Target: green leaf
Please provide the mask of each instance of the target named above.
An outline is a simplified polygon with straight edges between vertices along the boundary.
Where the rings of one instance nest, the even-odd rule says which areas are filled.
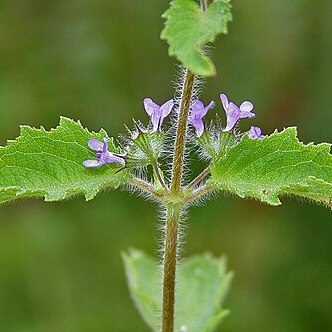
[[[193,73],[203,76],[210,76],[215,75],[216,71],[214,65],[205,53],[203,49],[206,44],[214,41],[217,35],[221,33],[228,34],[227,23],[232,20],[231,7],[229,0],[215,0],[204,13],[199,7],[197,1],[191,0],[173,0],[168,10],[161,16],[166,19],[165,26],[161,34],[161,38],[167,40],[169,47],[169,55],[174,56],[186,67],[190,69]]]
[[[115,188],[131,179],[128,170],[120,170],[121,166],[117,164],[109,164],[99,168],[87,169],[81,165],[85,159],[95,159],[95,153],[88,148],[87,143],[88,139],[92,137],[100,139],[107,137],[107,133],[103,130],[98,133],[90,132],[79,123],[67,118],[61,117],[58,128],[47,131],[43,128],[37,129],[22,125],[20,135],[15,141],[9,141],[7,147],[0,147],[0,203],[20,198],[35,197],[45,197],[45,201],[58,201],[79,194],[84,194],[87,201],[94,198],[99,191],[108,187]],[[113,140],[109,139],[109,151],[120,152],[114,145]]]
[[[211,164],[211,177],[209,182],[220,189],[232,192],[243,198],[248,197],[255,198],[272,205],[280,205],[279,195],[293,195],[300,196],[331,205],[332,195],[332,156],[330,152],[331,145],[326,143],[317,145],[311,144],[305,145],[298,140],[296,128],[287,128],[280,132],[276,132],[262,139],[250,139],[246,134],[239,144],[228,150],[225,158]]]
[[[226,274],[226,261],[224,257],[216,258],[207,253],[206,254],[192,257],[180,264],[178,272],[177,289],[176,299],[177,303],[175,323],[176,329],[180,331],[207,332],[213,331],[221,321],[229,312],[228,310],[222,310],[221,307],[229,290],[233,274],[229,272]]]
[[[161,274],[157,264],[152,258],[144,254],[142,251],[132,249],[127,253],[123,252],[122,255],[125,267],[129,289],[132,297],[141,315],[149,326],[151,327],[153,331],[159,331],[161,306]]]
[[[226,263],[224,258],[215,258],[208,254],[195,256],[185,260],[178,266],[175,318],[175,331],[206,332],[213,331],[228,311],[221,309],[222,303],[229,289],[232,276],[232,273],[226,273]],[[130,253],[123,253],[123,255],[130,292],[141,314],[150,327],[155,331],[160,331],[161,303],[161,274],[160,265],[155,262],[152,258],[137,250],[130,250]]]

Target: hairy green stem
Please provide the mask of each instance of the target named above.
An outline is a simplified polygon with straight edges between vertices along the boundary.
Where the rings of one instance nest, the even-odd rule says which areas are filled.
[[[171,180],[169,196],[173,202],[166,203],[167,212],[164,253],[163,270],[163,289],[162,312],[162,332],[173,332],[174,326],[175,290],[176,272],[177,262],[179,226],[182,208],[186,202],[183,198],[183,191],[181,188],[183,173],[183,168],[185,153],[187,128],[191,101],[192,99],[195,79],[195,75],[187,68],[181,94],[180,106],[177,123],[176,134],[174,149]],[[200,7],[204,12],[207,8],[207,4],[206,0],[200,0]],[[198,192],[194,195],[197,190],[192,192],[193,200],[200,196]]]
[[[182,91],[181,97],[180,108],[178,117],[175,143],[173,159],[172,176],[171,183],[171,191],[174,195],[178,195],[180,191],[182,178],[186,137],[190,105],[192,97],[195,76],[191,71],[187,69],[183,86]]]
[[[180,109],[178,117],[176,135],[173,159],[172,176],[170,190],[170,195],[175,202],[178,200],[178,203],[167,203],[167,213],[165,237],[165,249],[163,265],[163,292],[162,315],[162,332],[172,332],[174,324],[175,286],[177,259],[178,231],[180,216],[183,203],[181,203],[181,187],[185,149],[187,129],[190,105],[192,97],[195,77],[191,71],[187,69],[181,95]]]
[[[147,182],[139,178],[135,178],[137,177],[131,179],[130,184],[136,188],[137,188],[143,191],[144,192],[152,195],[159,198],[163,196],[155,190],[154,186]]]
[[[163,305],[162,322],[162,332],[173,332],[174,322],[175,291],[176,270],[177,260],[178,232],[181,210],[181,205],[167,204],[167,215],[165,237],[165,248],[163,270],[163,300],[162,307]]]
[[[187,204],[199,199],[200,198],[214,191],[214,187],[209,185],[205,185],[201,187],[200,187],[195,190],[189,195],[185,198],[185,204]]]
[[[210,172],[210,167],[208,166],[195,178],[187,185],[185,189],[191,189],[201,182],[201,181],[205,179],[205,178]]]
[[[158,179],[158,180],[163,188],[167,191],[168,191],[168,188],[165,182],[164,178],[162,174],[159,166],[157,161],[152,165],[153,167],[154,172]]]

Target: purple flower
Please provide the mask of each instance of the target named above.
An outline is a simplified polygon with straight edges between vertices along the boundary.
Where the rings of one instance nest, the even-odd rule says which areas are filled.
[[[210,108],[214,106],[214,102],[212,101],[206,106],[199,100],[193,100],[191,104],[191,111],[189,115],[189,123],[195,127],[196,133],[198,137],[202,135],[204,131],[204,125],[203,118],[207,113]]]
[[[251,118],[255,116],[255,113],[251,112],[253,108],[253,104],[252,103],[248,101],[244,101],[239,107],[233,103],[228,101],[228,99],[226,95],[221,93],[220,97],[223,107],[226,113],[227,120],[227,124],[225,129],[222,131],[229,131],[233,130],[240,118]]]
[[[154,132],[161,129],[161,126],[165,117],[169,115],[174,105],[173,99],[167,101],[163,104],[160,106],[155,103],[149,98],[145,98],[143,101],[144,106],[145,110],[150,117],[152,125],[152,132]]]
[[[265,137],[266,136],[262,135],[261,128],[252,126],[249,131],[248,134],[249,138],[254,139],[261,139]]]
[[[122,165],[123,167],[125,164],[125,160],[120,156],[115,154],[108,151],[108,143],[106,138],[103,139],[103,142],[95,138],[90,138],[88,141],[88,145],[91,150],[97,151],[96,156],[97,160],[85,160],[82,165],[89,168],[93,168],[101,166],[108,163],[118,163]]]

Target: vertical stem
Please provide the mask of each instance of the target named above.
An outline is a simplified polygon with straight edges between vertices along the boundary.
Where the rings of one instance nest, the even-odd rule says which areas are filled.
[[[165,250],[163,266],[163,293],[162,316],[162,332],[172,332],[174,324],[175,281],[177,260],[178,230],[182,205],[171,203],[167,205],[167,216],[165,238]],[[178,118],[175,143],[173,161],[171,186],[170,187],[170,195],[176,198],[181,193],[181,184],[183,169],[184,158],[186,137],[190,105],[193,92],[195,75],[188,69],[186,73],[181,95],[180,108]]]
[[[165,249],[163,267],[163,292],[162,315],[162,332],[173,332],[174,326],[174,316],[175,288],[178,242],[178,231],[182,205],[175,203],[169,203],[167,206],[167,216],[165,238]],[[170,196],[177,200],[181,193],[181,184],[182,180],[184,159],[186,138],[190,106],[194,87],[195,75],[187,68],[181,94],[180,108],[178,117],[174,150],[173,158],[172,175],[170,189]],[[206,0],[200,0],[200,6],[202,11],[206,10],[207,6]]]
[[[182,178],[184,157],[185,147],[185,143],[189,113],[190,104],[192,96],[194,83],[194,74],[188,69],[187,69],[181,96],[180,108],[178,118],[176,135],[174,152],[173,161],[172,176],[171,185],[171,193],[178,195],[180,191],[181,187],[181,182]]]
[[[162,332],[173,332],[174,322],[175,279],[176,277],[177,255],[178,237],[178,230],[182,204],[170,203],[167,206],[167,216],[165,238],[165,250],[163,266],[163,292],[162,315]],[[190,104],[193,92],[195,75],[187,69],[182,90],[177,126],[173,160],[172,175],[170,190],[170,195],[176,199],[181,194],[181,184],[183,169],[186,137],[189,114]]]
[[[162,332],[172,332],[174,325],[174,314],[175,294],[175,290],[176,268],[177,260],[178,230],[181,210],[180,206],[173,205],[169,204],[171,205],[167,205],[167,221],[166,228],[165,249],[163,271],[163,300],[162,307],[163,305],[162,322]]]

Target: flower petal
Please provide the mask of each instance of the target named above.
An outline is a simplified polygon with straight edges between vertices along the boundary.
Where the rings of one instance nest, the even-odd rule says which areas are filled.
[[[165,117],[169,115],[173,109],[174,103],[172,98],[171,100],[169,100],[162,105],[161,104],[160,111],[160,116],[158,129],[160,130]]]
[[[241,111],[239,115],[240,118],[251,118],[255,117],[256,114],[252,112],[242,111]]]
[[[206,106],[205,107],[205,112],[204,117],[206,115],[210,108],[211,109],[213,106],[214,108],[215,103],[216,102],[212,101]]]
[[[190,107],[192,111],[193,115],[194,116],[203,117],[206,113],[204,115],[205,110],[204,109],[204,105],[201,101],[196,99],[191,102],[191,106]]]
[[[103,140],[103,147],[102,152],[105,153],[108,151],[108,142],[106,136]]]
[[[153,102],[152,99],[148,98],[145,98],[143,101],[144,106],[146,113],[150,116],[152,116],[153,112],[156,112],[154,111],[159,110],[160,106]]]
[[[261,128],[252,126],[249,131],[248,134],[249,138],[254,139],[261,139],[265,137],[262,133]]]
[[[236,113],[240,114],[240,110],[238,106],[232,102],[230,102],[229,105],[228,109],[226,113],[229,112],[227,113],[232,113],[232,114]]]
[[[252,103],[248,101],[244,101],[240,106],[240,110],[244,112],[250,112],[254,107]]]
[[[109,153],[104,159],[104,163],[118,163],[124,166],[125,166],[125,160],[122,158],[111,153]]]
[[[204,131],[204,123],[202,118],[200,117],[193,117],[190,122],[194,127],[196,131],[196,134],[198,137],[202,135]]]
[[[98,160],[87,160],[83,161],[83,166],[89,168],[93,168],[101,166],[103,164]]]
[[[214,101],[212,101],[206,106],[199,100],[193,100],[191,104],[191,108],[193,115],[194,116],[203,117],[206,115],[210,108],[214,106]]]
[[[161,113],[160,109],[156,110],[151,114],[151,118],[152,128],[153,126],[152,132],[153,132],[157,131],[160,126]]]
[[[226,112],[227,120],[227,124],[225,129],[223,130],[225,131],[229,131],[233,129],[238,121],[240,117],[240,111],[239,109],[234,103],[230,102],[228,109]]]
[[[160,106],[161,114],[162,119],[163,119],[170,114],[174,105],[173,99],[170,99]]]
[[[88,144],[89,148],[95,151],[103,151],[104,144],[105,143],[95,138],[91,138],[88,140]]]
[[[224,109],[226,112],[229,106],[229,102],[227,96],[224,94],[220,94],[220,98]]]

